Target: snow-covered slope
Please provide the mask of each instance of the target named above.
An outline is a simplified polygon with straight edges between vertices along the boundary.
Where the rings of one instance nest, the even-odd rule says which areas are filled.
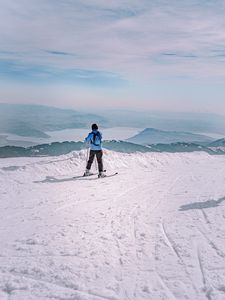
[[[1,159],[0,162],[0,300],[32,300],[36,299],[87,300],[116,299],[120,300],[181,299],[225,299],[225,177],[225,156],[211,156],[205,153],[167,154],[163,153],[126,154],[105,151],[104,160],[108,173],[119,172],[115,177],[100,179],[94,177],[75,179],[71,178],[82,173],[85,165],[85,152],[81,151],[58,157]]]

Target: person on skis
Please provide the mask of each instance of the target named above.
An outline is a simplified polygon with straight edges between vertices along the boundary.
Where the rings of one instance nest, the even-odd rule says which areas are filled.
[[[92,127],[92,133],[91,131],[85,139],[85,142],[89,144],[90,145],[90,149],[89,158],[87,163],[86,168],[84,175],[85,176],[89,176],[91,175],[90,170],[95,157],[96,156],[98,164],[98,170],[99,172],[98,177],[105,177],[106,175],[104,174],[103,167],[103,163],[102,158],[103,154],[102,147],[102,136],[101,132],[98,131],[98,125],[96,124],[92,124],[91,129]]]

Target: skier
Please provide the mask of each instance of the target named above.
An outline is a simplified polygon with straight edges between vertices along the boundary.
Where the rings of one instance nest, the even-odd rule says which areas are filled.
[[[90,172],[91,166],[94,160],[96,154],[98,165],[98,170],[99,172],[98,177],[104,177],[106,176],[103,171],[103,165],[102,158],[103,154],[102,147],[102,136],[101,132],[98,131],[98,125],[96,124],[92,124],[91,129],[92,127],[92,133],[91,131],[85,139],[85,142],[90,144],[90,151],[89,158],[87,163],[86,168],[84,175],[84,176],[88,176],[92,175]]]

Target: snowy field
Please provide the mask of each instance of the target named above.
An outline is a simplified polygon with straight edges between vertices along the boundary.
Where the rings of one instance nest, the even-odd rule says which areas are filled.
[[[127,300],[188,299],[192,300],[211,299],[220,300],[225,299],[225,156],[210,156],[205,153],[171,154],[148,153],[144,154],[123,154],[105,151],[104,160],[108,173],[119,172],[115,177],[100,179],[94,177],[75,179],[71,177],[83,173],[85,162],[85,152],[80,151],[65,156],[49,158],[20,158],[0,160],[0,300],[39,300],[46,299],[69,300]]]

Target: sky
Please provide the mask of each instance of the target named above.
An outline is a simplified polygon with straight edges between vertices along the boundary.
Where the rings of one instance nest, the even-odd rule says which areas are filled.
[[[225,113],[225,0],[157,0],[82,0],[0,0],[0,102],[40,104],[87,110],[116,109],[180,111]]]

